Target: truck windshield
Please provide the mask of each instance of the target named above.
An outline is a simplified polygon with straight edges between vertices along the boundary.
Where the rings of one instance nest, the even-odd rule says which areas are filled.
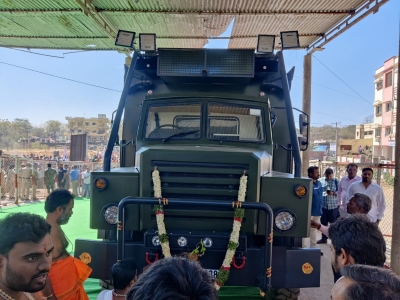
[[[264,121],[264,116],[262,107],[241,105],[216,103],[209,103],[207,110],[207,138],[214,140],[228,140],[235,141],[258,142],[265,142]]]
[[[194,104],[178,104],[154,106],[149,107],[147,115],[147,120],[145,130],[145,138],[150,139],[199,139],[201,136],[201,103],[196,103]]]

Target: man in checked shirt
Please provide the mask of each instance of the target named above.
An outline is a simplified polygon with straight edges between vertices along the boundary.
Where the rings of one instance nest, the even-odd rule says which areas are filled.
[[[321,182],[323,192],[322,197],[323,195],[323,202],[322,211],[321,222],[325,227],[329,223],[331,224],[335,222],[338,216],[338,212],[337,195],[339,183],[338,184],[338,179],[334,178],[333,174],[333,170],[331,168],[327,168],[324,173],[324,177],[323,177],[318,180]],[[327,239],[328,239],[326,235],[322,234],[322,238],[316,244],[322,244],[327,243]]]

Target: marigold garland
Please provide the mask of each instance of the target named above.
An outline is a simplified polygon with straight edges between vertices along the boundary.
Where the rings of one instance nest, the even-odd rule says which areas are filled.
[[[234,218],[232,230],[227,248],[226,254],[222,264],[216,277],[216,280],[214,286],[218,291],[225,283],[229,277],[231,265],[233,259],[238,245],[240,231],[242,222],[245,212],[244,208],[236,208],[234,212]],[[163,205],[154,205],[154,211],[156,215],[158,234],[164,257],[171,257],[168,236],[165,229]],[[157,167],[155,167],[152,176],[154,187],[154,197],[161,199],[161,180]],[[244,202],[247,188],[247,179],[246,172],[240,177],[240,183],[238,195],[238,202]]]

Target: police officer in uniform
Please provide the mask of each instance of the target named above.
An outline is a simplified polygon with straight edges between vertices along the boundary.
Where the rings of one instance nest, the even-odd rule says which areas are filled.
[[[38,200],[38,197],[37,199],[36,195],[38,184],[39,179],[38,164],[36,163],[33,164],[32,177],[32,200]]]
[[[19,191],[18,189],[20,199],[24,199],[25,198],[24,191],[25,188],[24,183],[24,173],[25,167],[26,167],[24,163],[21,163],[20,168],[18,171],[18,183]],[[17,200],[15,203],[18,204]]]
[[[6,188],[9,192],[9,199],[15,199],[15,174],[14,165],[10,165],[9,168],[9,170],[7,172],[7,177]]]
[[[51,164],[50,163],[46,166],[48,166],[48,168],[44,173],[44,179],[46,186],[48,194],[49,194],[54,191],[55,178],[57,174],[57,170],[53,169]]]
[[[23,169],[22,175],[23,179],[22,178],[23,184],[22,191],[22,195],[24,195],[26,200],[29,200],[30,193],[30,189],[32,184],[32,165],[29,163],[27,163],[26,166],[27,167]]]

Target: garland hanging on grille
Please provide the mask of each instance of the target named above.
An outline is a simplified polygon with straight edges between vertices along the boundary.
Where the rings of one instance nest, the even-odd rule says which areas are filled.
[[[236,203],[236,208],[234,212],[234,217],[233,226],[225,256],[221,267],[216,277],[215,287],[218,291],[222,285],[223,286],[228,279],[232,261],[234,257],[238,243],[241,226],[245,211],[241,206],[245,199],[247,187],[247,181],[246,170],[240,179],[240,184],[238,194],[238,200]],[[160,204],[154,206],[154,211],[156,215],[158,234],[164,257],[171,257],[168,235],[167,234],[164,221],[164,213],[163,204],[160,203],[168,204],[168,200],[162,198],[161,189],[161,179],[156,166],[152,173],[154,197],[159,199]],[[232,202],[232,206],[235,207],[235,202]]]

